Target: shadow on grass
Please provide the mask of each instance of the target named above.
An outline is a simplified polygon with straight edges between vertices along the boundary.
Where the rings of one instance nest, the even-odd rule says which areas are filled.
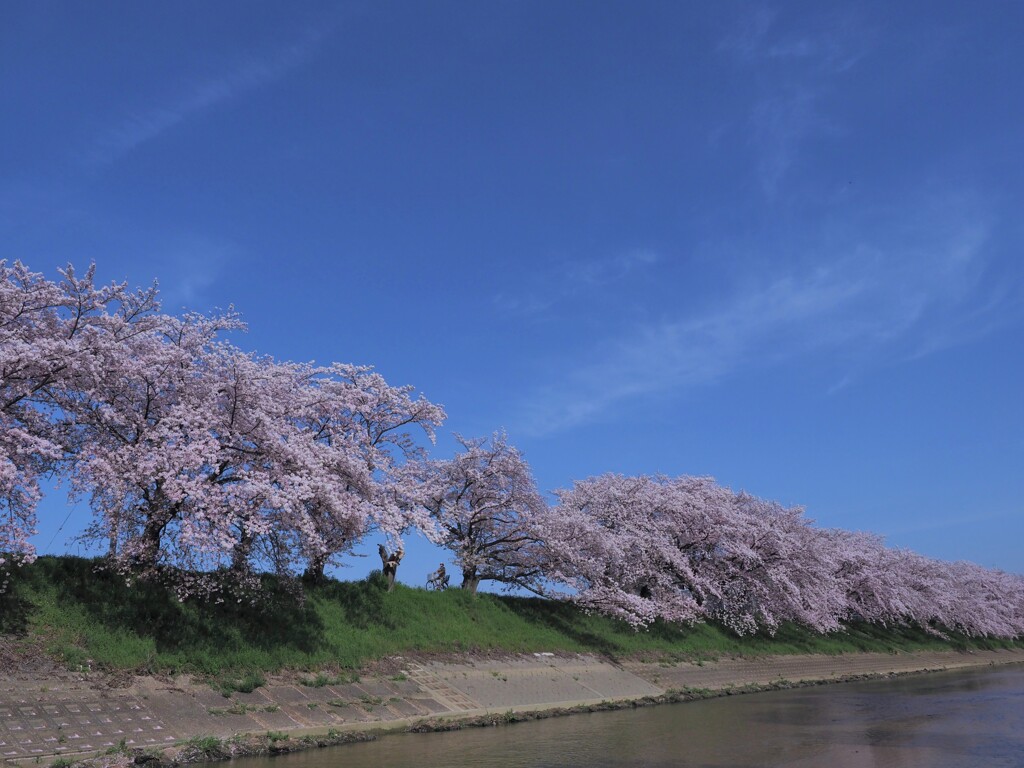
[[[341,609],[347,623],[360,629],[380,628],[386,630],[395,628],[395,623],[385,610],[386,582],[381,572],[377,570],[370,573],[365,580],[354,582],[343,582],[330,580],[309,589],[309,594],[323,600],[330,601]]]
[[[853,621],[846,625],[837,635],[839,639],[851,643],[857,650],[868,651],[885,651],[887,645],[894,650],[917,648],[927,646],[946,647],[938,637],[917,626],[892,627],[888,628],[859,621]]]
[[[937,625],[926,628],[917,625],[890,627],[859,621],[850,623],[842,634],[853,642],[864,644],[867,651],[887,644],[901,650],[913,650],[928,647],[938,650],[989,650],[1024,648],[1024,642],[1020,639],[980,636],[974,637]]]
[[[59,604],[80,607],[90,618],[106,627],[153,640],[159,652],[189,651],[197,648],[218,649],[237,647],[239,643],[264,650],[289,648],[308,653],[321,646],[322,628],[321,621],[312,606],[297,599],[294,590],[283,589],[274,577],[263,577],[260,600],[255,606],[248,602],[201,600],[179,602],[171,589],[159,583],[137,581],[128,586],[122,577],[104,570],[99,561],[66,556],[59,558],[41,557],[32,567],[32,575],[40,589],[53,588]]]
[[[582,615],[578,608],[570,604],[536,598],[497,596],[493,598],[504,604],[508,610],[531,624],[545,626],[571,639],[589,649],[610,657],[620,655],[624,650],[623,646],[606,637],[588,630],[581,621]]]
[[[26,633],[30,612],[32,608],[32,604],[17,593],[16,585],[8,585],[8,590],[0,594],[0,635],[22,635]]]

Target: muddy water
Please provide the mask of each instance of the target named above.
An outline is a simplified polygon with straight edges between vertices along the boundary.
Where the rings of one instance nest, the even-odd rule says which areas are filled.
[[[509,726],[447,733],[388,736],[374,742],[274,758],[238,760],[231,768],[426,768],[434,766],[461,768],[571,767],[575,768],[684,766],[746,768],[776,766],[830,768],[1024,768],[1024,665],[964,671],[746,695],[636,710],[575,716]]]

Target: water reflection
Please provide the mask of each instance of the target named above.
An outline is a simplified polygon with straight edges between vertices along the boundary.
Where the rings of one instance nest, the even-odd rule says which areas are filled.
[[[501,767],[630,768],[638,767],[749,768],[768,766],[846,768],[1024,768],[1024,667],[1014,666],[738,696],[670,706],[561,718],[502,727],[448,733],[386,737],[376,742],[270,759],[239,761],[235,768],[357,768]]]

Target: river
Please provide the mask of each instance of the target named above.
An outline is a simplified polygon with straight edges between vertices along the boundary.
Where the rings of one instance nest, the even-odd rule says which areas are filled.
[[[1024,666],[1018,665],[768,692],[633,710],[587,714],[498,727],[442,733],[386,736],[377,741],[272,758],[237,760],[231,768],[563,768],[657,768],[673,766],[748,768],[788,767],[851,768],[1024,768]]]

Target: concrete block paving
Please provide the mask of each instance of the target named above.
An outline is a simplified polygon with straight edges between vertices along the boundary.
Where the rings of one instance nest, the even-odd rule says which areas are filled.
[[[155,746],[167,743],[174,739],[162,733],[164,724],[145,711],[139,702],[128,699],[60,701],[46,703],[45,700],[35,704],[0,704],[0,759],[83,752],[102,751],[123,743],[127,746]],[[42,699],[47,694],[40,692]]]

